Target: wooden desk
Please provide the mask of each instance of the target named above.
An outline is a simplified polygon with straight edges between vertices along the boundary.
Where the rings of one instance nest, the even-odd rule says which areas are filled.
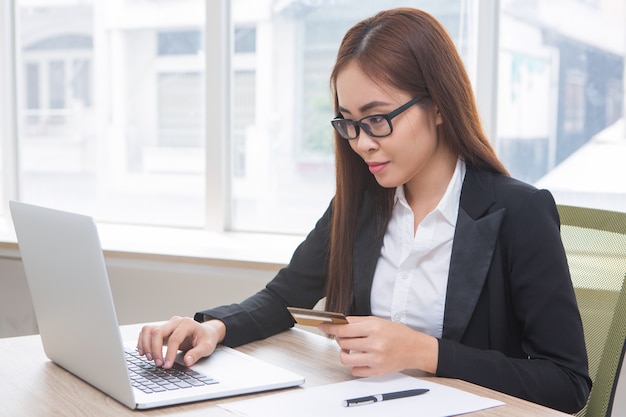
[[[233,417],[230,413],[216,406],[220,402],[233,401],[233,398],[208,401],[143,411],[132,411],[51,362],[45,357],[39,336],[30,336],[0,339],[0,416],[35,416],[39,417],[54,416],[119,416],[130,415],[142,417],[170,415],[183,416],[214,416]],[[337,345],[324,337],[298,329],[293,329],[268,339],[243,346],[238,350],[294,371],[306,377],[304,388],[353,379],[347,368],[339,365]],[[436,382],[502,401],[507,405],[466,415],[477,416],[535,417],[548,416],[569,416],[563,413],[462,381],[442,378],[426,377]],[[122,336],[131,341],[137,337],[141,325],[122,326]],[[317,360],[311,361],[313,355]],[[233,397],[239,399],[245,396]],[[270,395],[266,393],[257,395]]]

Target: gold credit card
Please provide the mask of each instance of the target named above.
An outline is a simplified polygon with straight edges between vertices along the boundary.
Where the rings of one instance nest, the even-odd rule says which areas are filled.
[[[301,308],[287,307],[287,308],[297,323],[301,325],[310,326],[317,326],[323,323],[340,324],[344,324],[348,323],[346,316],[340,313]]]

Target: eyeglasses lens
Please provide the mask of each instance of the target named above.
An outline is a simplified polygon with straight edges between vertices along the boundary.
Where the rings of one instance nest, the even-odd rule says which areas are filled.
[[[333,121],[333,125],[341,137],[345,139],[349,139],[356,138],[358,135],[357,127],[353,121],[340,119]]]

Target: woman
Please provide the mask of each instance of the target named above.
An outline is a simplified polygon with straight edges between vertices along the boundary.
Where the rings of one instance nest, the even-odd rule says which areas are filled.
[[[326,213],[295,252],[292,259],[263,290],[239,304],[220,307],[197,313],[194,320],[176,317],[161,326],[144,328],[139,337],[138,350],[160,366],[170,367],[177,349],[186,350],[185,361],[189,365],[212,352],[218,343],[235,346],[278,333],[294,325],[286,306],[312,307],[325,296],[325,309],[349,314],[349,325],[321,325],[320,330],[335,337],[341,349],[340,360],[358,376],[378,375],[405,369],[419,369],[444,377],[459,378],[567,412],[575,412],[585,405],[591,386],[581,322],[560,237],[558,215],[551,194],[510,178],[482,131],[471,86],[455,46],[442,26],[431,16],[415,8],[385,11],[356,25],[344,36],[330,80],[335,102],[336,195]],[[162,343],[168,343],[165,359],[161,353]]]

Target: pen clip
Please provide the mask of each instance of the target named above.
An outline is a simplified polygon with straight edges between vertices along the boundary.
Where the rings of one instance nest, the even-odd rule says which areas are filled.
[[[362,397],[345,400],[343,402],[343,406],[346,407],[356,406],[370,404],[380,401],[383,401],[382,396],[378,395],[372,395],[370,396]]]

